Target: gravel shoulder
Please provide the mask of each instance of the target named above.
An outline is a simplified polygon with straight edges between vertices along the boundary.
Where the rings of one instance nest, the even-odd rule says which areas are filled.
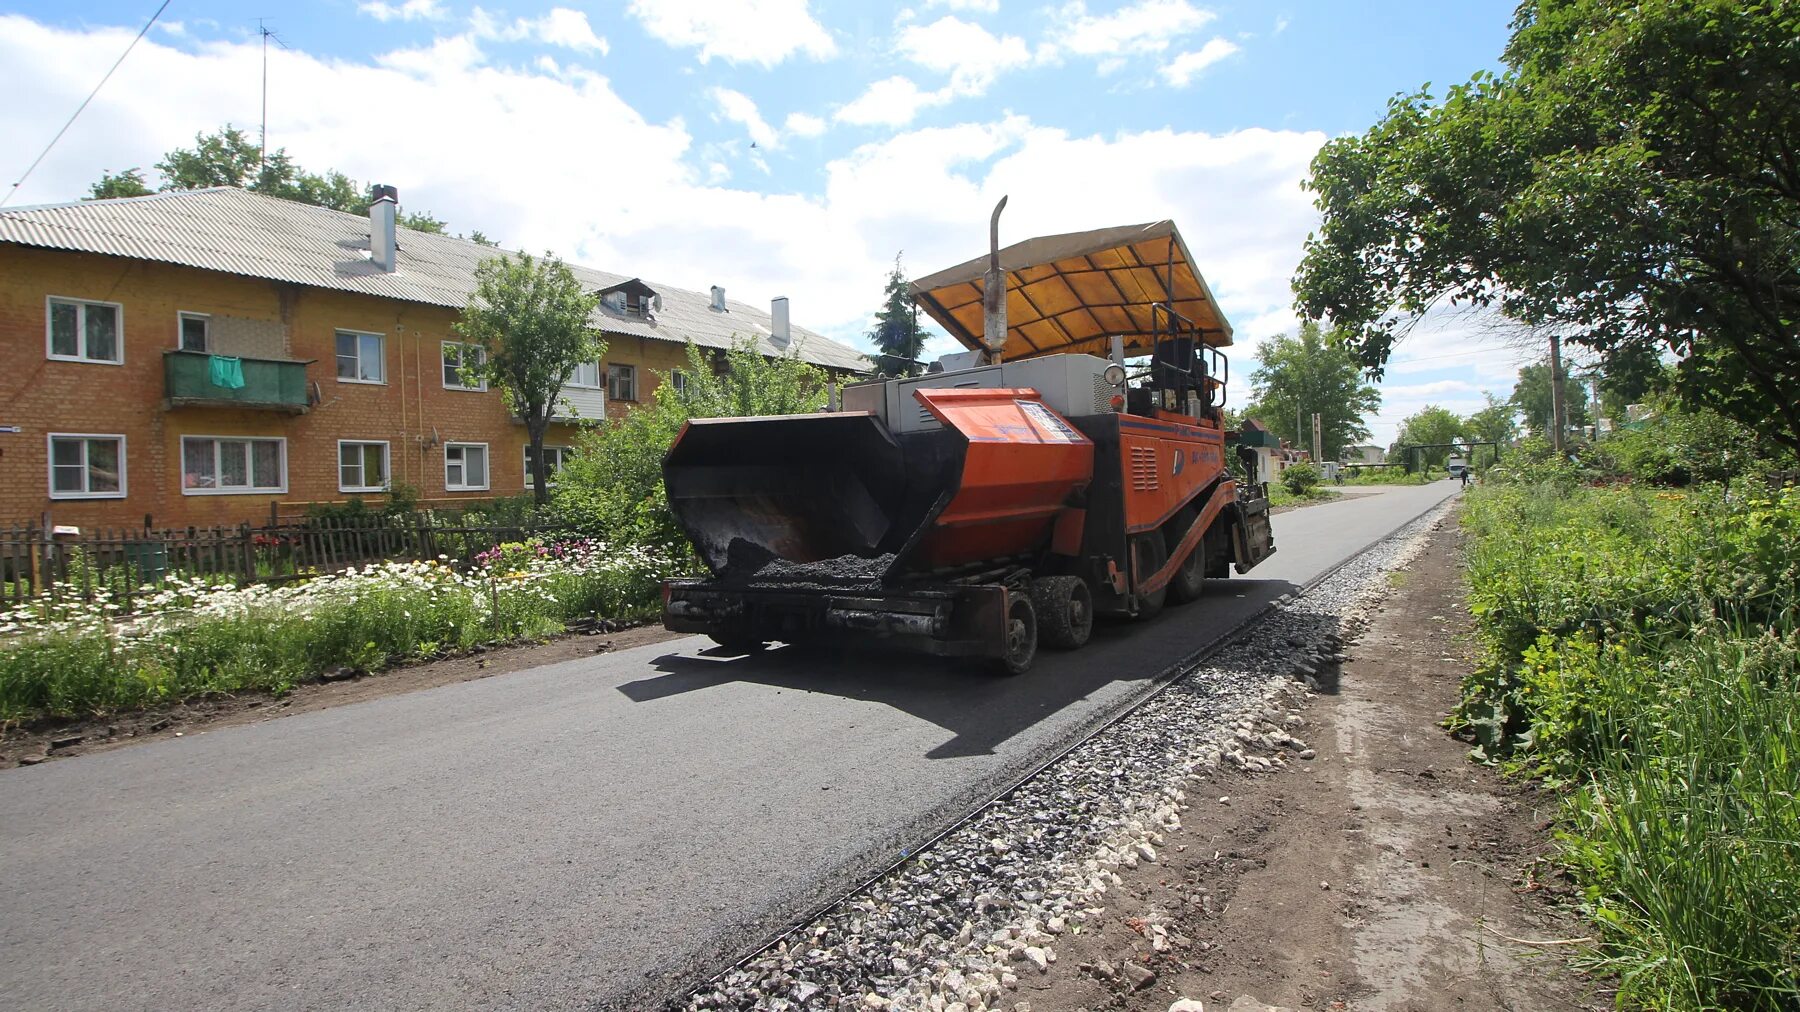
[[[219,693],[168,706],[75,720],[47,720],[16,727],[0,726],[0,775],[11,769],[163,739],[249,724],[468,681],[678,638],[658,625],[642,625],[610,631],[593,630],[566,634],[546,641],[483,648],[444,659],[403,664],[374,673],[304,684],[281,696],[265,692]]]
[[[1238,755],[1196,776],[1179,830],[1165,833],[1155,861],[1122,870],[1102,913],[1061,938],[1048,974],[1027,974],[1017,997],[1036,1010],[1156,1010],[1186,998],[1212,1009],[1492,1010],[1611,1007],[1601,985],[1569,970],[1561,956],[1585,930],[1565,909],[1559,880],[1544,862],[1554,798],[1509,783],[1466,760],[1466,746],[1441,730],[1472,652],[1459,568],[1460,533],[1446,523],[1432,534],[1410,567],[1390,574],[1391,593],[1360,631],[1351,622],[1340,662],[1319,664],[1317,693],[1293,693],[1248,728]],[[1263,766],[1247,760],[1274,752],[1299,760]],[[1302,740],[1267,748],[1269,732]]]

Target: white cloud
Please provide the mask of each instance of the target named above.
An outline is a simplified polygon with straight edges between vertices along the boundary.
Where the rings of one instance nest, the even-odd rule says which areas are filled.
[[[383,22],[394,20],[409,21],[424,19],[429,20],[436,20],[447,16],[440,0],[405,0],[399,3],[392,3],[385,0],[368,0],[358,4],[359,11]]]
[[[902,76],[894,76],[873,83],[858,97],[835,111],[834,118],[838,121],[855,125],[900,127],[909,124],[921,109],[949,101],[955,95],[948,89],[927,92],[910,79]]]
[[[783,130],[793,136],[807,138],[818,137],[826,131],[828,125],[824,119],[804,112],[792,112],[785,118]]]
[[[1115,56],[1128,53],[1163,52],[1176,39],[1196,31],[1215,19],[1215,13],[1195,6],[1187,0],[1141,0],[1104,15],[1089,15],[1084,0],[1071,0],[1053,11],[1050,34],[1056,49],[1086,56]]]
[[[737,91],[721,87],[714,87],[708,93],[718,107],[719,115],[728,120],[742,125],[750,139],[762,148],[774,148],[779,146],[780,138],[776,131],[762,117],[755,103],[749,96]]]
[[[982,94],[1002,72],[1031,63],[1031,52],[1023,39],[1010,35],[996,36],[980,25],[947,15],[928,25],[909,25],[901,30],[896,43],[896,52],[920,66],[949,75],[949,88],[957,95],[974,96]]]
[[[1207,42],[1198,50],[1182,53],[1160,68],[1160,73],[1166,82],[1177,88],[1185,87],[1205,68],[1239,51],[1239,47],[1225,38],[1215,37]]]
[[[532,64],[488,64],[473,33],[365,62],[285,50],[271,57],[271,79],[308,102],[271,105],[271,142],[286,147],[300,165],[395,184],[406,208],[433,212],[457,232],[479,229],[513,248],[555,251],[577,262],[699,292],[716,283],[749,302],[789,294],[797,323],[856,342],[867,330],[896,250],[916,277],[984,251],[988,214],[999,195],[1010,194],[1002,240],[1170,217],[1177,221],[1238,334],[1233,364],[1243,398],[1255,344],[1291,316],[1288,278],[1317,214],[1298,185],[1325,135],[1257,128],[1216,135],[1171,129],[1074,134],[1020,116],[900,131],[826,162],[820,182],[797,192],[764,193],[731,184],[734,169],[749,163],[742,143],[697,146],[681,120],[649,122],[615,93],[605,77],[572,66],[548,74]],[[257,77],[261,51],[253,42],[204,42],[177,49],[147,37],[18,196],[16,204],[75,199],[106,168],[153,164],[167,148],[224,122],[255,122],[258,96],[236,84]],[[32,103],[0,104],[0,136],[47,138],[93,85],[83,68],[114,59],[136,28],[66,30],[0,15],[0,89],[39,97]],[[451,159],[442,155],[445,136],[481,137]],[[608,166],[608,187],[593,186],[592,166]]]
[[[807,0],[632,0],[627,11],[639,20],[650,35],[674,47],[699,49],[698,57],[703,64],[716,57],[733,64],[752,63],[771,68],[797,53],[821,60],[835,56],[837,48],[830,34],[809,12]]]
[[[611,50],[608,41],[594,32],[584,12],[558,6],[539,18],[518,18],[508,25],[480,7],[475,7],[470,16],[471,32],[480,39],[503,41],[536,41],[550,45],[603,55]]]
[[[999,0],[927,0],[925,7],[943,7],[953,10],[990,14],[997,13],[1000,6]]]

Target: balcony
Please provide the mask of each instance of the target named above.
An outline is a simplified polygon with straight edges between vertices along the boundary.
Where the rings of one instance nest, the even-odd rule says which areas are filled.
[[[306,373],[307,361],[240,358],[244,384],[240,387],[219,386],[213,382],[211,363],[213,356],[203,353],[171,350],[164,352],[165,391],[166,406],[171,409],[190,406],[226,407],[304,414],[310,409]]]

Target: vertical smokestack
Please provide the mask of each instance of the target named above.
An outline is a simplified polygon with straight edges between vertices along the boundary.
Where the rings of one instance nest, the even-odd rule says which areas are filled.
[[[722,312],[726,311],[725,296],[725,288],[715,285],[711,287],[711,308],[715,311]]]
[[[772,300],[771,311],[771,340],[774,345],[781,348],[787,347],[791,340],[791,334],[789,316],[789,299],[785,297],[777,297]]]
[[[369,209],[371,235],[370,239],[371,261],[384,272],[394,272],[397,267],[397,190],[394,186],[377,184],[373,188],[375,198]]]

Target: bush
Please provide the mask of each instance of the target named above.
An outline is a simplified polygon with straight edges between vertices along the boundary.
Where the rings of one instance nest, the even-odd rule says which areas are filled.
[[[1320,483],[1320,473],[1317,467],[1310,462],[1302,461],[1286,468],[1281,475],[1282,485],[1295,497],[1307,497]]]

